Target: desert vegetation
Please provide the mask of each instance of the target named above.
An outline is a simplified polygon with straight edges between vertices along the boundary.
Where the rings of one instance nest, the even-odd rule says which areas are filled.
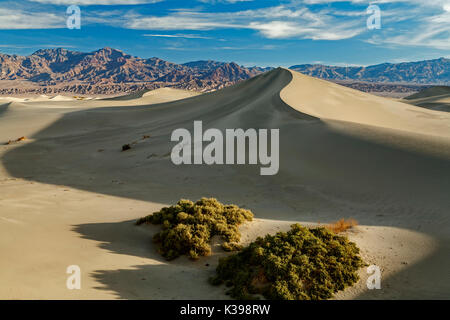
[[[176,205],[163,208],[159,211],[142,218],[137,221],[138,225],[145,223],[158,224],[162,225],[162,230],[155,235],[153,239],[159,246],[159,251],[166,259],[171,260],[185,254],[194,259],[211,254],[211,249],[210,243],[212,237],[216,235],[220,236],[223,240],[222,248],[227,251],[241,249],[240,240],[241,235],[237,227],[245,222],[253,220],[253,213],[248,210],[240,208],[235,205],[224,205],[214,198],[203,198],[195,202],[188,200],[179,200]]]
[[[352,219],[345,219],[343,218],[339,220],[334,222],[333,222],[326,226],[328,229],[335,233],[339,233],[344,232],[358,225],[358,223],[356,220]]]
[[[359,255],[359,248],[345,237],[337,235],[325,227],[310,229],[295,223],[288,232],[279,232],[274,235],[268,235],[258,238],[239,253],[220,259],[216,272],[216,276],[210,280],[215,286],[224,283],[231,289],[226,293],[237,299],[253,299],[261,295],[269,299],[293,300],[328,299],[335,293],[357,282],[359,278],[356,271],[364,264]]]

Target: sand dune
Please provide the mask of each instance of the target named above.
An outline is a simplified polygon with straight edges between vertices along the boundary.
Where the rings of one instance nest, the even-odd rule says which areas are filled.
[[[21,98],[8,96],[0,97],[0,101],[2,100],[12,102],[38,102],[57,101],[71,101],[75,100],[74,98],[66,96],[58,95],[54,96],[42,95],[38,95],[40,96]]]
[[[449,95],[450,93],[450,87],[448,86],[435,86],[437,87],[432,87],[421,91],[405,98],[403,99],[409,100],[422,98],[437,97],[435,96]]]
[[[106,101],[131,101],[140,100],[145,103],[162,103],[172,101],[179,100],[195,96],[200,94],[192,91],[170,88],[160,88],[153,90],[144,90],[129,94],[116,97],[100,99]]]
[[[61,95],[57,95],[55,96],[54,96],[50,98],[49,99],[49,100],[56,101],[72,101],[76,99],[72,97],[63,96]]]
[[[402,100],[407,103],[425,108],[433,110],[441,111],[450,112],[450,87],[443,86],[433,87],[407,97]]]
[[[198,95],[201,93],[186,90],[171,88],[160,88],[153,90],[144,90],[124,95],[106,98],[80,97],[77,96],[73,97],[59,95],[53,96],[41,95],[34,97],[21,98],[8,96],[0,97],[0,101],[8,102],[29,103],[35,102],[38,106],[40,102],[44,102],[42,106],[58,108],[57,107],[69,106],[73,108],[84,106],[88,102],[89,108],[105,106],[107,101],[109,106],[139,105],[161,103],[184,99]],[[65,105],[63,104],[53,104],[53,102],[68,102],[78,100],[81,102],[74,105],[74,104],[69,103]],[[46,102],[52,102],[49,104]]]
[[[368,291],[365,285],[366,273],[361,269],[361,281],[354,287],[339,294],[337,298],[391,299],[396,298],[448,298],[450,283],[447,279],[449,260],[450,120],[449,115],[370,95],[280,68],[222,90],[170,102],[158,103],[170,97],[181,97],[170,89],[129,100],[62,101],[57,104],[67,108],[47,108],[45,103],[12,103],[0,105],[0,142],[26,134],[30,140],[9,146],[0,146],[0,268],[0,298],[133,298],[172,298],[227,299],[223,288],[210,287],[206,280],[214,271],[220,251],[216,250],[213,256],[194,262],[181,258],[169,263],[160,257],[150,239],[157,227],[135,227],[134,220],[181,198],[195,199],[206,196],[247,207],[255,213],[257,221],[244,227],[243,238],[247,242],[259,235],[287,228],[294,221],[310,224],[330,222],[344,217],[357,219],[361,225],[347,235],[361,247],[363,256],[368,263],[380,266],[383,272],[382,290]],[[177,128],[193,129],[193,120],[202,120],[205,128],[280,128],[280,171],[276,176],[259,176],[259,166],[250,165],[174,166],[170,159],[170,134]],[[65,269],[72,264],[79,265],[83,273],[81,290],[67,290]],[[155,105],[144,101],[154,96],[163,96]],[[134,142],[132,150],[121,152],[121,145]]]
[[[315,79],[299,73],[293,73],[293,81],[281,91],[281,96],[284,101],[298,111],[326,120],[337,120],[378,127],[411,132],[427,135],[433,135],[445,137],[450,137],[450,115],[445,113],[426,110],[403,103],[371,95],[319,79]]]

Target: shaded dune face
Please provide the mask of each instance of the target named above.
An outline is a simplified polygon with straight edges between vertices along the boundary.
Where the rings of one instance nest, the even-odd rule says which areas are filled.
[[[407,97],[402,101],[418,106],[428,109],[440,111],[450,112],[450,86],[444,87],[433,87]]]
[[[246,204],[259,218],[316,222],[351,217],[363,224],[401,227],[428,233],[442,239],[443,250],[448,250],[450,199],[450,165],[449,118],[442,113],[424,110],[399,103],[387,116],[383,112],[383,99],[335,85],[331,88],[322,81],[307,77],[280,68],[222,90],[168,103],[133,107],[95,108],[65,114],[51,125],[31,137],[32,141],[7,152],[1,161],[12,176],[48,184],[65,185],[97,193],[160,203],[173,203],[182,198],[198,199],[203,196],[215,197],[225,203]],[[276,176],[259,176],[260,165],[174,165],[170,158],[171,149],[177,143],[169,141],[172,131],[184,127],[192,132],[194,120],[203,120],[203,129],[216,128],[221,130],[237,128],[280,129],[280,170]],[[131,151],[121,152],[122,144],[133,143]],[[439,272],[444,272],[449,260],[444,257]],[[427,274],[428,282],[436,282],[437,274]]]

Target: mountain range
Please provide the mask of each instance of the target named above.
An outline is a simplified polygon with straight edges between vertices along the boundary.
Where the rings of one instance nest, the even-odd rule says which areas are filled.
[[[145,59],[129,55],[119,50],[107,47],[89,53],[77,52],[61,48],[53,49],[41,49],[28,56],[0,54],[0,95],[36,93],[42,94],[55,93],[102,94],[114,94],[161,87],[172,87],[198,91],[213,91],[252,77],[274,68],[248,67],[241,66],[233,62],[229,63],[209,60],[191,62],[180,64],[169,62],[156,57]],[[306,64],[292,66],[290,69],[312,76],[334,81],[365,91],[377,90],[378,86],[372,83],[381,83],[387,88],[389,83],[399,83],[394,88],[405,87],[408,91],[416,85],[450,84],[450,59],[442,58],[433,60],[393,64],[388,63],[365,67],[342,67]],[[363,85],[359,82],[371,83]]]
[[[311,76],[329,80],[352,80],[369,82],[390,83],[404,83],[427,84],[450,84],[450,59],[443,58],[438,59],[414,62],[406,62],[394,64],[392,63],[386,63],[364,67],[365,66],[349,67],[328,66],[318,64],[314,65],[308,64],[291,66],[289,69]]]

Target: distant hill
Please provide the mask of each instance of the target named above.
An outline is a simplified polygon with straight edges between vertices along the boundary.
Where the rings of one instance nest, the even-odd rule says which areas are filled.
[[[369,82],[388,83],[404,83],[446,85],[450,85],[450,59],[442,58],[438,59],[414,62],[407,62],[394,64],[390,63],[386,63],[364,67],[363,66],[353,67],[346,67],[330,66],[315,64],[292,65],[289,69],[311,76],[329,80],[352,80]]]
[[[450,86],[437,86],[435,87],[427,88],[417,93],[404,98],[404,102],[408,103],[425,108],[433,110],[441,111],[450,112]]]
[[[126,93],[165,87],[171,87],[199,91],[210,91],[220,89],[273,69],[272,67],[245,67],[233,62],[222,62],[210,60],[195,61],[179,64],[166,61],[156,57],[145,59],[133,56],[116,49],[107,47],[88,53],[67,50],[62,48],[52,49],[41,49],[28,56],[0,54],[0,95],[73,93],[77,94],[109,94]],[[311,76],[330,80],[362,91],[378,93],[391,92],[404,96],[421,90],[426,86],[438,84],[450,84],[450,59],[441,58],[434,60],[394,64],[387,63],[368,67],[342,67],[306,64],[293,66],[289,68]]]
[[[450,95],[450,86],[437,86],[429,88],[428,88],[421,91],[417,93],[404,98],[405,99],[409,100],[425,98],[440,97],[438,96]]]

